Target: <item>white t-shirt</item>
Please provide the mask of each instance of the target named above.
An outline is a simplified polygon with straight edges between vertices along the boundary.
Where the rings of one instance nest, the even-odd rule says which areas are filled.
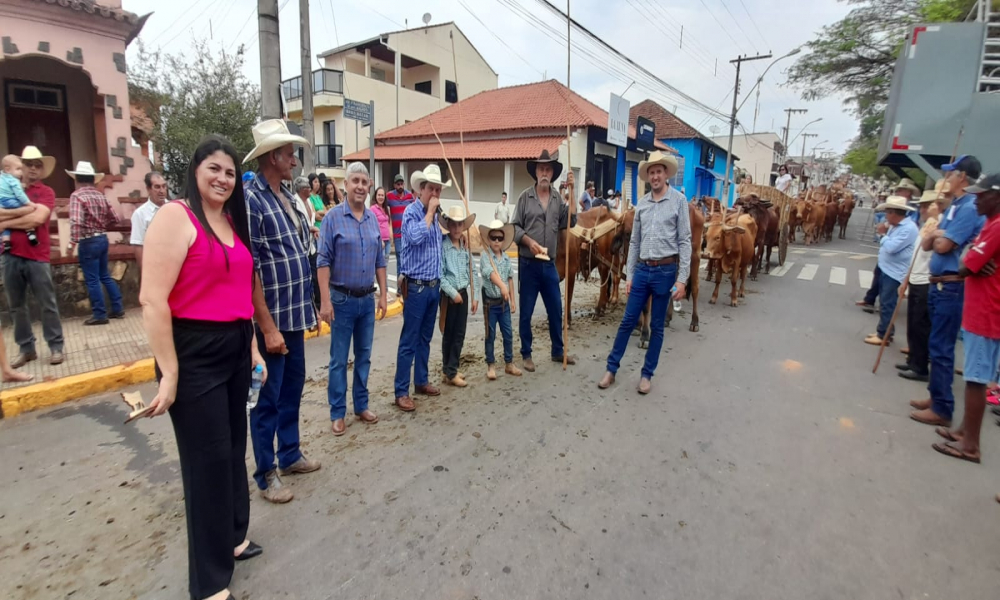
[[[510,222],[511,214],[511,209],[509,203],[499,202],[495,210],[495,219],[502,221],[504,224],[508,224]]]
[[[159,208],[157,205],[150,200],[146,200],[148,201],[134,211],[131,217],[131,229],[130,244],[135,245],[142,246],[144,242],[144,238],[149,225]]]
[[[777,178],[775,186],[779,191],[784,192],[788,189],[792,181],[792,176],[787,173]]]

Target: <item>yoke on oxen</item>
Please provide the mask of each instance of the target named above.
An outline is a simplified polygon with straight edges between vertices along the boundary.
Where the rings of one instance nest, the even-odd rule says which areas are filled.
[[[789,225],[794,199],[773,187],[753,184],[744,183],[739,185],[738,191],[741,197],[751,194],[755,194],[763,201],[772,203],[776,207],[779,218],[779,265],[783,265],[787,254],[787,249],[792,230]]]

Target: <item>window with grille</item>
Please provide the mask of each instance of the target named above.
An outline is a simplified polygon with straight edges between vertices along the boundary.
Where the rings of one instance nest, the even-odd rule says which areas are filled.
[[[10,106],[15,107],[59,111],[64,111],[64,100],[62,88],[20,83],[12,83],[8,88],[8,102]]]

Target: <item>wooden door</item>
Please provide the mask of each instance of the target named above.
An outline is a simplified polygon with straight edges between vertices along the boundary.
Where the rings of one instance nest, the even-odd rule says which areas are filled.
[[[73,170],[65,87],[24,81],[8,80],[5,84],[6,118],[8,150],[17,155],[28,145],[37,146],[43,154],[55,157],[57,166],[45,183],[54,189],[57,198],[67,198],[74,189],[72,179],[65,173],[65,169]]]

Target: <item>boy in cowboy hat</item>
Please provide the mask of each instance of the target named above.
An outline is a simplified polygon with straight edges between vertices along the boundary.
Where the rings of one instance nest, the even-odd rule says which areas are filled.
[[[495,219],[488,225],[479,225],[480,238],[489,246],[483,249],[480,260],[480,271],[482,279],[482,293],[486,326],[485,351],[488,368],[487,375],[489,380],[496,380],[494,349],[497,324],[502,332],[505,366],[505,373],[514,376],[521,376],[521,370],[513,364],[513,335],[510,315],[516,312],[516,302],[511,291],[514,285],[512,264],[506,252],[513,242],[514,226]]]
[[[890,228],[880,242],[878,264],[881,274],[878,286],[880,315],[876,333],[868,335],[864,341],[871,345],[881,345],[885,336],[892,340],[894,331],[889,329],[890,320],[898,302],[898,291],[902,282],[908,273],[914,249],[919,237],[917,226],[907,215],[914,210],[903,196],[891,196],[883,203],[875,209],[884,212]]]
[[[685,196],[669,185],[668,180],[677,173],[679,166],[674,156],[654,151],[647,160],[639,164],[639,177],[651,185],[651,192],[642,197],[637,204],[628,255],[626,295],[628,299],[624,315],[607,361],[607,372],[598,384],[602,390],[613,385],[630,337],[647,302],[651,298],[650,340],[637,390],[641,394],[649,393],[663,343],[665,319],[672,291],[676,283],[673,299],[678,300],[685,297],[685,287],[690,274],[691,244],[691,230],[688,204]]]
[[[928,303],[931,251],[922,249],[919,240],[937,228],[939,212],[938,203],[943,180],[938,183],[937,190],[926,190],[916,202],[918,209],[921,226],[918,242],[915,247],[909,277],[903,281],[901,288],[905,287],[907,291],[907,336],[908,350],[906,362],[897,364],[898,374],[901,378],[926,382],[929,376],[928,344],[931,326]]]
[[[25,192],[22,184],[23,178],[23,166],[20,158],[15,155],[5,155],[2,160],[2,173],[0,173],[0,208],[9,209],[15,209],[32,205]],[[2,233],[2,252],[6,253],[11,250],[11,229],[4,229]],[[26,231],[30,245],[38,245],[38,240],[34,231]]]
[[[458,369],[467,326],[469,300],[471,287],[472,307],[472,314],[477,314],[478,302],[475,298],[475,287],[470,277],[470,253],[464,235],[474,222],[475,215],[466,215],[463,206],[454,206],[441,216],[441,230],[448,235],[442,240],[441,259],[441,305],[443,326],[442,344],[443,382],[456,387],[466,387],[467,383]]]

